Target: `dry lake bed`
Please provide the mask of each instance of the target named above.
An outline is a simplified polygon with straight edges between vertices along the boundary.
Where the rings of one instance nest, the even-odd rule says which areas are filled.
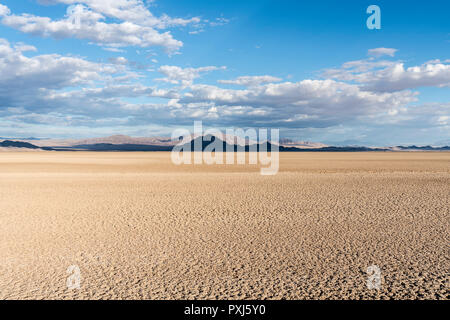
[[[280,172],[273,176],[261,176],[256,165],[173,165],[169,153],[7,152],[0,154],[0,299],[370,299],[383,298],[410,299],[449,299],[450,272],[450,152],[313,153],[280,153]]]

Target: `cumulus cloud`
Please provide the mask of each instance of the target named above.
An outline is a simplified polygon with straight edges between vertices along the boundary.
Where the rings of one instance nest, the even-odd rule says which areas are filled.
[[[203,83],[199,80],[205,73],[225,69],[225,67],[209,66],[184,68],[171,65],[163,65],[157,71],[165,76],[149,86],[141,82],[143,75],[130,72],[131,63],[123,56],[110,58],[108,63],[91,62],[83,58],[58,55],[42,55],[35,53],[36,48],[23,43],[10,44],[7,40],[0,39],[0,122],[2,126],[27,130],[41,126],[69,126],[99,129],[103,127],[112,129],[142,127],[158,124],[179,126],[192,124],[192,120],[203,120],[206,125],[221,127],[229,126],[250,127],[276,127],[287,130],[302,128],[331,128],[337,132],[358,126],[374,127],[387,125],[448,130],[450,113],[449,104],[433,104],[417,105],[418,92],[410,89],[425,84],[439,87],[448,83],[448,63],[437,60],[429,61],[418,67],[398,68],[401,62],[371,59],[346,62],[341,68],[326,70],[327,78],[320,80],[286,81],[270,75],[254,76],[243,76],[230,80],[219,80],[217,85]],[[389,91],[382,86],[384,82],[389,83]],[[220,86],[223,84],[237,85],[241,87]]]
[[[157,70],[167,77],[157,79],[158,81],[162,81],[174,84],[182,84],[183,86],[187,86],[191,85],[195,79],[200,77],[202,72],[203,73],[218,70],[224,70],[227,68],[224,66],[220,67],[214,66],[210,66],[195,68],[183,68],[176,66],[163,65]]]
[[[392,48],[387,48],[382,47],[378,48],[370,49],[368,51],[368,55],[378,57],[385,56],[389,56],[394,57],[395,53],[399,50]]]
[[[88,7],[94,11],[108,17],[130,22],[140,25],[153,27],[163,29],[176,26],[185,26],[192,23],[200,23],[200,17],[194,17],[186,19],[180,18],[172,18],[165,14],[160,17],[154,16],[142,0],[40,0],[39,2],[46,4],[53,4],[60,3],[70,5],[82,4]]]
[[[194,83],[203,73],[225,69],[225,67],[209,66],[194,68],[186,68],[164,65],[157,70],[166,76],[159,80],[175,86],[167,89],[145,86],[127,77],[129,61],[123,57],[111,58],[108,64],[95,63],[79,58],[54,55],[38,55],[31,57],[24,56],[21,50],[27,46],[25,44],[13,46],[3,39],[0,46],[0,86],[0,99],[3,105],[9,108],[16,108],[14,112],[3,110],[12,117],[21,121],[36,121],[44,118],[36,116],[42,113],[55,112],[77,116],[77,123],[91,124],[102,118],[126,118],[130,121],[149,122],[159,121],[170,124],[186,124],[195,119],[202,119],[218,126],[233,125],[247,126],[251,124],[256,126],[303,127],[326,127],[372,117],[376,115],[398,109],[416,100],[416,93],[406,90],[395,92],[371,92],[363,89],[357,84],[351,84],[334,80],[305,80],[298,82],[281,82],[280,78],[269,76],[245,76],[219,82],[243,85],[245,89],[228,89],[212,85]],[[166,99],[168,103],[130,103],[125,98]],[[25,108],[26,112],[17,113],[18,108]],[[27,94],[22,94],[23,87],[28,87]],[[10,64],[2,63],[2,59],[9,61]],[[30,112],[36,115],[32,117],[27,116]],[[66,90],[76,86],[80,88]]]
[[[192,85],[178,102],[182,104],[211,102],[220,110],[225,110],[230,107],[244,106],[263,110],[264,120],[258,119],[259,124],[265,124],[293,126],[304,126],[329,125],[356,119],[360,117],[366,117],[416,101],[416,93],[409,91],[405,91],[390,93],[376,93],[363,90],[357,85],[330,80],[305,80],[298,82],[270,83],[240,90],[226,89],[211,85],[199,84]],[[249,122],[256,118],[243,113],[242,118]]]
[[[4,39],[0,39],[0,116],[4,125],[16,129],[20,126],[30,128],[30,124],[35,125],[51,125],[60,126],[64,125],[79,126],[111,126],[125,123],[132,126],[134,122],[141,122],[145,119],[161,119],[171,117],[164,103],[133,103],[126,101],[127,98],[164,99],[180,99],[180,94],[177,90],[145,86],[139,83],[139,75],[135,79],[133,73],[129,71],[127,60],[121,57],[111,59],[110,63],[96,63],[78,57],[62,56],[58,54],[26,56],[23,51],[36,49],[21,43],[13,45]],[[142,117],[147,113],[151,113],[149,117]]]
[[[419,66],[413,66],[405,68],[404,63],[383,60],[379,61],[375,60],[358,60],[343,64],[341,68],[325,70],[322,76],[345,81],[354,81],[362,84],[364,89],[370,91],[391,92],[430,86],[441,87],[446,87],[450,86],[450,63],[437,60],[429,61]]]
[[[367,76],[367,78],[364,82],[368,90],[385,91],[390,92],[413,88],[424,87],[446,87],[450,86],[450,64],[438,63],[426,63],[422,65],[405,68],[403,63],[398,63],[390,67]]]
[[[110,65],[94,63],[80,58],[74,57],[63,56],[56,54],[40,55],[29,58],[22,53],[28,50],[35,50],[35,47],[21,45],[12,47],[6,39],[0,39],[0,82],[2,90],[8,90],[12,88],[20,89],[25,91],[35,89],[46,88],[55,89],[70,86],[76,86],[91,81],[99,80],[102,74],[110,74],[120,71],[117,67]]]
[[[132,79],[134,75],[123,65],[96,63],[78,57],[62,56],[57,54],[37,55],[29,57],[24,55],[24,51],[33,50],[36,48],[22,44],[12,46],[6,39],[0,39],[0,108],[39,108],[48,104],[44,102],[53,91],[62,90],[69,88],[112,84],[118,79]],[[64,103],[59,107],[64,108]]]
[[[83,39],[111,49],[130,46],[144,47],[157,46],[163,47],[168,53],[173,53],[179,50],[183,45],[181,41],[174,39],[169,31],[161,32],[157,29],[164,29],[177,26],[184,26],[201,21],[196,17],[187,19],[177,18],[172,18],[166,15],[157,18],[147,9],[141,0],[109,0],[105,1],[93,0],[76,1],[68,0],[56,0],[44,2],[48,4],[61,3],[69,5],[66,16],[62,19],[56,20],[49,18],[27,14],[15,15],[4,5],[0,6],[1,23],[5,25],[29,34],[45,37],[51,37],[56,39],[69,38]],[[113,18],[120,21],[116,23],[108,23],[106,18]]]

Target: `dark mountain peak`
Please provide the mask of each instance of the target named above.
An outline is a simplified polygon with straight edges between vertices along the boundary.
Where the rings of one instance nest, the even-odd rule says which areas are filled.
[[[0,147],[7,147],[22,148],[35,149],[39,149],[41,148],[37,146],[30,143],[17,141],[7,140],[3,140],[5,141],[0,142]]]

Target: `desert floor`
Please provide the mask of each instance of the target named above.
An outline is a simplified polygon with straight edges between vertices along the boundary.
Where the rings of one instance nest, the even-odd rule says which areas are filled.
[[[172,165],[169,153],[123,153],[45,152],[21,153],[0,153],[0,299],[322,299],[397,298],[449,299],[450,273],[450,153],[281,153],[280,173],[273,176],[261,176],[256,165]],[[367,281],[374,283],[366,269],[372,265],[379,266],[381,273],[381,289],[368,289]],[[80,288],[70,289],[66,285],[76,283],[76,270],[67,268],[75,265],[81,270]]]

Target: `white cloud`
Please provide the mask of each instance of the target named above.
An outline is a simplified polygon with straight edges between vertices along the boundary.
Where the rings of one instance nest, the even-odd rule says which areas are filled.
[[[392,48],[387,48],[382,47],[378,48],[370,49],[368,51],[368,55],[378,57],[385,56],[389,56],[394,57],[395,53],[399,50]]]
[[[60,3],[68,5],[73,5],[82,4],[88,7],[93,11],[108,17],[130,22],[143,26],[147,26],[151,27],[164,29],[169,27],[180,26],[185,26],[192,23],[199,23],[201,18],[193,17],[188,19],[178,18],[174,18],[164,15],[157,17],[152,14],[142,0],[40,0],[39,2],[46,4],[55,4]]]
[[[58,55],[40,55],[33,52],[37,49],[22,43],[10,44],[7,40],[0,39],[0,124],[10,128],[21,128],[25,130],[44,126],[53,127],[64,124],[78,129],[84,126],[86,131],[107,127],[113,129],[149,126],[153,124],[178,125],[191,125],[193,120],[204,120],[206,125],[248,127],[252,126],[277,127],[287,130],[302,128],[346,128],[383,126],[388,124],[414,128],[432,128],[444,131],[448,129],[450,112],[449,104],[416,105],[418,92],[407,90],[429,79],[428,85],[439,86],[447,83],[447,64],[434,59],[418,67],[398,68],[399,62],[370,59],[346,62],[340,69],[326,70],[333,79],[290,82],[269,75],[237,77],[231,80],[220,80],[216,86],[197,82],[204,73],[225,69],[225,67],[209,66],[194,68],[184,68],[177,66],[163,65],[157,70],[165,76],[152,86],[141,84],[142,74],[136,74],[130,71],[132,63],[122,56],[111,58],[110,63],[95,63],[82,58]],[[388,82],[391,90],[384,90],[377,81]],[[220,84],[234,84],[242,86],[230,89]]]
[[[198,34],[199,34],[205,31],[204,29],[197,29],[199,30],[189,31],[189,34],[193,35]]]
[[[2,89],[14,87],[20,88],[25,91],[35,88],[61,88],[67,86],[73,86],[101,79],[101,74],[112,74],[120,70],[111,65],[100,64],[87,61],[80,58],[63,56],[55,54],[34,56],[30,58],[23,55],[23,51],[28,50],[33,50],[36,48],[23,45],[12,47],[8,41],[4,39],[0,39],[0,81]]]
[[[215,86],[205,85],[193,85],[191,91],[187,93],[186,100],[209,101],[214,101],[220,103],[227,103],[243,105],[251,104],[254,105],[264,105],[278,107],[285,105],[291,105],[301,107],[308,106],[308,102],[318,105],[320,101],[323,105],[329,104],[328,108],[336,110],[342,107],[347,109],[348,112],[366,113],[356,102],[365,103],[363,102],[376,104],[380,103],[401,104],[414,101],[414,94],[409,92],[397,93],[373,93],[360,90],[358,86],[330,80],[304,80],[299,82],[295,82],[271,83],[242,90],[223,89]],[[351,100],[353,99],[354,105],[348,105]]]
[[[194,79],[199,78],[202,72],[203,73],[218,70],[223,70],[227,68],[225,67],[210,66],[195,68],[183,68],[176,66],[163,65],[157,70],[166,76],[165,78],[161,78],[156,80],[167,82],[174,84],[182,84],[183,86],[187,86],[192,85]]]
[[[128,60],[124,57],[116,57],[114,58],[110,58],[109,61],[110,63],[120,65],[124,65],[128,64]]]
[[[14,45],[14,49],[19,52],[24,52],[31,51],[36,52],[37,50],[37,48],[33,46],[21,43],[18,43]]]
[[[447,116],[442,116],[438,117],[437,121],[438,123],[438,124],[442,125],[446,125],[450,124],[450,116],[446,115]]]
[[[0,39],[0,108],[19,107],[38,109],[46,105],[45,100],[53,91],[82,86],[104,85],[119,80],[126,81],[136,76],[123,65],[107,64],[91,62],[78,57],[64,56],[55,54],[37,55],[31,57],[25,56],[23,52],[34,48],[23,44],[12,46],[6,39]],[[59,108],[65,108],[63,103]]]
[[[368,90],[385,91],[389,92],[421,87],[433,87],[446,87],[450,86],[450,64],[434,63],[427,63],[420,66],[416,66],[405,68],[403,63],[397,63],[390,67],[373,73],[367,76],[366,80],[364,82]]]
[[[56,100],[61,99],[85,101],[101,99],[108,100],[112,98],[129,97],[140,97],[144,96],[151,97],[156,97],[170,99],[175,99],[180,97],[177,91],[166,89],[161,89],[145,86],[138,84],[117,84],[109,85],[109,84],[103,87],[91,88],[82,88],[81,90],[77,90],[65,92],[55,91],[49,93],[45,98]]]
[[[5,16],[10,14],[10,10],[7,6],[0,4],[0,17]]]
[[[127,52],[125,50],[117,48],[113,48],[106,47],[102,48],[103,50],[112,52],[121,53]]]
[[[254,86],[259,85],[265,83],[278,82],[282,80],[281,78],[266,75],[262,76],[243,76],[236,78],[238,79],[230,80],[220,80],[217,82],[224,84],[232,84],[244,86]]]
[[[399,106],[398,108],[390,110],[388,113],[380,113],[372,117],[374,124],[382,125],[385,124],[392,124],[408,126],[416,129],[429,127],[436,128],[448,126],[448,121],[450,118],[450,103],[426,103],[421,105]]]
[[[44,37],[52,37],[57,39],[68,38],[84,39],[105,47],[109,50],[116,48],[131,46],[143,47],[158,46],[162,47],[169,53],[177,52],[183,45],[181,41],[174,39],[170,32],[161,32],[157,30],[178,26],[184,26],[201,21],[196,17],[187,19],[173,18],[166,15],[155,17],[144,5],[141,0],[86,0],[82,1],[68,0],[56,0],[54,1],[45,1],[45,3],[58,3],[71,4],[64,19],[54,20],[47,17],[42,17],[29,14],[13,15],[6,6],[1,5],[0,10],[1,23],[23,32]],[[114,18],[120,21],[116,23],[107,23],[105,18]]]
[[[223,17],[218,17],[220,18],[217,18],[213,21],[209,22],[210,26],[216,27],[214,26],[220,26],[228,24],[230,21],[231,20]]]
[[[344,63],[340,69],[327,69],[323,74],[324,77],[346,81],[354,81],[362,84],[365,90],[385,92],[391,92],[427,86],[444,87],[450,86],[450,63],[443,63],[438,60],[429,61],[419,66],[414,66],[405,68],[404,63],[381,60],[382,61],[370,60],[360,60]]]
[[[184,106],[192,104],[209,103],[208,108],[215,107],[219,116],[217,122],[223,125],[248,124],[263,126],[294,127],[327,127],[343,123],[348,123],[356,121],[371,121],[371,117],[378,114],[387,112],[391,109],[399,108],[417,100],[415,92],[405,91],[390,93],[380,93],[364,91],[357,84],[348,84],[331,80],[304,80],[296,83],[289,82],[273,83],[250,87],[242,90],[224,89],[216,86],[201,84],[192,85],[189,91],[184,93],[182,98],[178,100],[178,104]],[[192,113],[184,114],[185,119],[193,119]],[[204,112],[206,108],[202,108]]]

